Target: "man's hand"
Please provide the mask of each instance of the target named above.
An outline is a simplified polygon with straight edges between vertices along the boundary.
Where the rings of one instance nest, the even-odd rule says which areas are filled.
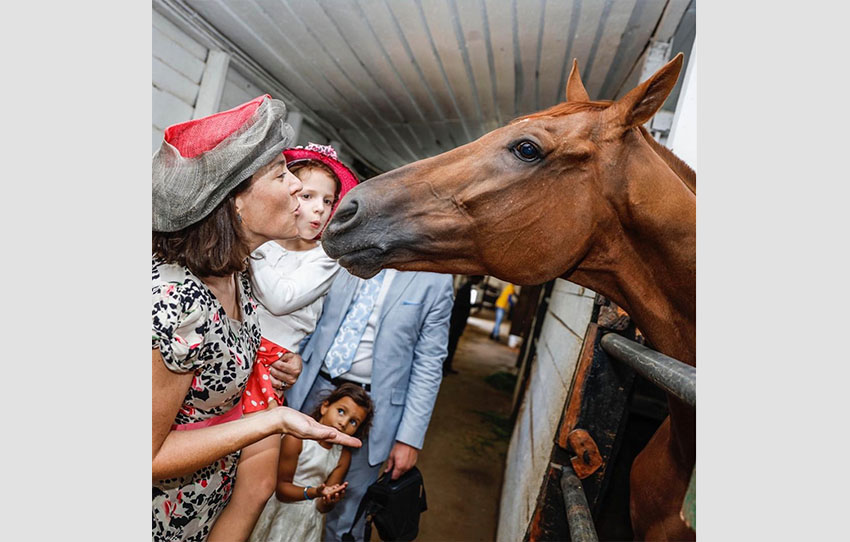
[[[397,441],[394,445],[387,460],[386,467],[384,473],[392,471],[391,476],[391,480],[396,480],[403,474],[412,468],[417,462],[419,450],[406,444]]]
[[[278,396],[282,398],[284,390],[292,386],[296,381],[302,370],[302,359],[300,355],[290,352],[284,354],[280,354],[280,358],[269,366],[269,370],[271,377],[271,383]]]

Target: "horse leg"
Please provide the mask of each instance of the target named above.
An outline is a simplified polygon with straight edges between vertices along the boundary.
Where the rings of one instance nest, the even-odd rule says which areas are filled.
[[[687,526],[679,515],[689,482],[694,463],[688,460],[689,452],[684,454],[672,431],[671,417],[667,416],[647,445],[634,460],[630,475],[630,513],[635,540],[668,541],[691,541],[696,539],[696,533]]]

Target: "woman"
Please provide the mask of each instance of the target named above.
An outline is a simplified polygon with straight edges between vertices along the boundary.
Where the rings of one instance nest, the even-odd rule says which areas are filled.
[[[206,540],[210,528],[230,497],[239,452],[243,447],[277,433],[359,447],[359,441],[287,407],[279,407],[242,420],[239,402],[260,343],[260,331],[245,263],[250,253],[268,240],[295,237],[300,181],[288,171],[282,151],[291,136],[291,128],[284,122],[285,104],[266,95],[229,111],[173,126],[165,131],[163,145],[153,158],[152,358],[153,402],[152,418],[153,540]]]

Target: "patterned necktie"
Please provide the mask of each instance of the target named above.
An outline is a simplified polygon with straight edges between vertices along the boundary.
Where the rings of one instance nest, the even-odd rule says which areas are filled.
[[[335,378],[349,370],[370,316],[372,312],[385,275],[384,269],[379,274],[363,283],[355,295],[324,361],[331,377]]]

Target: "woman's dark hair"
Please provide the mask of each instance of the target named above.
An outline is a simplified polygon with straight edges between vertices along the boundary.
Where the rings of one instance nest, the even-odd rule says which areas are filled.
[[[298,177],[298,171],[304,169],[308,169],[312,168],[321,170],[328,174],[335,181],[334,204],[339,199],[339,195],[341,191],[341,182],[339,178],[330,166],[316,159],[306,159],[296,161],[288,166],[289,171]]]
[[[353,436],[362,439],[367,436],[371,425],[374,412],[374,405],[368,393],[361,386],[351,383],[343,383],[334,390],[330,391],[326,397],[319,403],[310,415],[319,422],[321,419],[321,407],[326,403],[330,405],[344,397],[349,397],[359,406],[366,410],[366,414]]]
[[[152,232],[152,253],[169,263],[175,263],[186,267],[197,276],[227,276],[246,269],[246,261],[251,251],[236,212],[235,197],[250,186],[250,178],[240,183],[211,213],[198,222],[176,232]]]

